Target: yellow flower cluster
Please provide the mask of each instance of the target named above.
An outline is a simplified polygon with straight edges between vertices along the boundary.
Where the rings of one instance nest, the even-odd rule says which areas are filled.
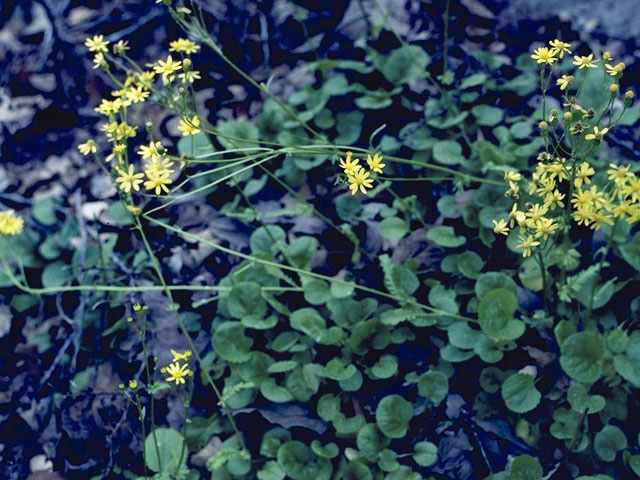
[[[185,384],[186,382],[185,378],[189,376],[193,376],[193,372],[189,368],[188,361],[192,354],[191,350],[187,350],[184,352],[178,352],[172,349],[171,350],[173,359],[169,366],[162,369],[162,373],[169,375],[164,379],[168,382],[175,382],[176,385]],[[180,363],[184,361],[186,363]]]
[[[532,248],[540,245],[540,240],[546,240],[558,230],[560,226],[558,222],[561,218],[561,210],[565,208],[565,195],[562,191],[573,191],[570,202],[571,216],[578,225],[585,225],[595,230],[600,229],[603,223],[613,225],[615,218],[623,218],[630,224],[640,221],[640,179],[629,171],[630,166],[622,167],[612,164],[607,172],[610,183],[603,190],[591,184],[591,177],[597,172],[585,161],[571,167],[565,159],[557,157],[554,161],[539,162],[528,184],[527,192],[536,202],[526,202],[526,210],[519,210],[517,202],[513,204],[508,220],[493,220],[495,234],[508,235],[511,229],[517,226],[521,235],[517,248],[522,249],[524,257],[531,256]],[[515,172],[507,172],[504,177],[508,185],[507,195],[518,199],[522,174]],[[572,189],[568,184],[572,181]],[[566,188],[562,188],[563,182]]]
[[[15,214],[14,210],[8,210],[4,211],[0,211],[0,235],[11,235],[11,236],[19,234],[23,231],[24,226],[24,222],[23,218]]]
[[[377,153],[372,156],[368,154],[366,161],[370,171],[366,171],[360,164],[360,160],[353,157],[353,152],[347,150],[345,159],[340,159],[339,164],[346,176],[349,184],[350,191],[354,196],[359,189],[363,194],[367,194],[367,189],[373,188],[373,180],[370,176],[371,172],[382,174],[386,164],[382,163],[383,157]]]

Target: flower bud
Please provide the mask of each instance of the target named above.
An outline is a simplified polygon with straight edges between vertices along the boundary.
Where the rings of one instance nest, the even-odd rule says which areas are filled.
[[[566,112],[563,114],[563,118],[565,122],[567,122],[571,121],[573,116],[571,112]]]
[[[612,84],[610,87],[610,91],[613,95],[614,94],[618,93],[619,89],[619,88],[617,84]]]
[[[547,122],[543,121],[541,121],[538,125],[539,129],[544,132],[545,131],[548,129],[548,125]]]
[[[634,97],[635,96],[633,91],[629,90],[628,89],[625,93],[625,100],[632,100]]]
[[[556,110],[555,108],[550,111],[549,120],[551,123],[555,123],[557,121],[558,113],[559,113],[557,109]]]

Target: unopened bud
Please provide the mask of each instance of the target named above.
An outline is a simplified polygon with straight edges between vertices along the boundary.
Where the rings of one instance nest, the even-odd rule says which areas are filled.
[[[610,91],[613,95],[614,94],[618,93],[619,89],[619,88],[617,84],[612,84],[610,87]]]
[[[633,91],[629,90],[628,89],[625,93],[625,100],[632,100],[634,97],[635,96]]]
[[[563,117],[564,121],[568,122],[571,121],[571,120],[573,116],[571,112],[565,112],[563,115]]]
[[[541,121],[538,125],[539,129],[542,131],[546,131],[548,129],[548,125],[547,122],[543,121]]]
[[[557,119],[559,113],[557,109],[553,109],[550,111],[549,120],[550,122],[555,123]]]

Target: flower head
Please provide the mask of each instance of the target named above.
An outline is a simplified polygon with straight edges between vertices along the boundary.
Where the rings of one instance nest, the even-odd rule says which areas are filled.
[[[84,143],[80,144],[77,148],[82,154],[86,156],[92,153],[96,153],[97,152],[97,148],[94,140],[93,139],[89,139]]]
[[[181,69],[181,61],[173,61],[172,56],[168,54],[166,61],[158,60],[156,65],[153,65],[153,68],[156,74],[162,75],[164,81],[169,80],[170,82],[173,78],[173,73]]]
[[[0,234],[5,235],[16,235],[22,232],[24,227],[24,221],[22,217],[15,215],[14,210],[7,210],[5,211],[0,211]]]
[[[359,159],[353,159],[352,161],[353,152],[347,150],[346,155],[346,159],[344,160],[341,158],[339,162],[339,165],[347,176],[355,175],[355,173],[359,171],[362,167],[359,163]]]
[[[540,47],[533,51],[535,52],[530,57],[536,60],[538,64],[546,64],[551,65],[559,59],[554,55],[556,55],[556,51],[547,47]]]
[[[166,186],[172,183],[172,181],[169,177],[169,173],[164,173],[160,174],[153,171],[147,170],[146,173],[148,180],[144,182],[144,187],[148,190],[155,190],[155,195],[160,195],[164,191],[165,193],[169,193],[169,188]]]
[[[167,382],[175,382],[175,385],[186,384],[185,377],[189,376],[194,373],[189,369],[187,364],[180,365],[177,361],[169,365],[166,369],[166,373],[169,375],[166,379]]]
[[[136,191],[140,190],[140,185],[143,181],[144,173],[134,173],[134,166],[130,164],[127,172],[117,167],[117,171],[120,176],[116,178],[116,182],[119,184],[119,188],[127,193],[129,193],[132,189]]]
[[[498,221],[492,220],[493,224],[495,225],[493,230],[495,234],[499,234],[508,235],[509,231],[509,228],[507,224],[506,220],[502,219]]]
[[[612,76],[616,76],[621,73],[625,68],[625,64],[621,62],[620,62],[614,66],[610,64],[605,64],[606,71]]]
[[[520,243],[515,247],[523,250],[523,257],[527,257],[531,255],[532,251],[531,248],[540,245],[540,241],[534,241],[533,235],[528,235],[525,239],[524,235],[519,237]]]
[[[100,52],[107,53],[108,51],[107,44],[108,46],[109,42],[104,40],[104,35],[96,35],[91,38],[87,38],[83,44],[88,47],[89,51],[94,52]]]
[[[593,133],[585,135],[585,139],[590,141],[594,140],[599,143],[602,142],[604,136],[609,130],[610,129],[606,127],[601,130],[599,130],[597,126],[594,126],[594,130]]]
[[[370,172],[360,169],[352,175],[348,175],[347,177],[352,195],[355,195],[359,188],[363,195],[367,193],[366,188],[370,189],[373,188],[373,180],[369,178]]]
[[[549,42],[555,54],[561,59],[563,58],[565,52],[569,54],[573,53],[569,49],[572,45],[569,43],[563,42],[558,39],[555,39]]]
[[[572,84],[574,80],[574,76],[570,75],[562,75],[562,77],[556,80],[556,85],[560,86],[560,90],[565,90]]]
[[[186,120],[181,118],[177,127],[178,131],[182,132],[182,136],[194,135],[202,131],[196,127],[200,127],[200,120],[196,115],[191,118]]]
[[[170,42],[170,46],[169,51],[182,52],[188,54],[197,53],[201,47],[190,40],[183,38],[178,38],[180,39]]]
[[[190,358],[192,354],[191,350],[187,350],[181,353],[176,351],[176,350],[171,349],[170,351],[173,356],[173,362],[177,362],[181,360],[185,360],[186,361]]]
[[[573,65],[578,66],[579,69],[590,68],[596,68],[596,66],[593,60],[593,54],[589,54],[588,56],[581,56],[575,55],[574,58]]]
[[[387,165],[382,163],[381,164],[383,157],[375,153],[372,158],[371,155],[367,155],[367,159],[366,160],[369,167],[374,172],[382,174],[383,172],[383,168]]]

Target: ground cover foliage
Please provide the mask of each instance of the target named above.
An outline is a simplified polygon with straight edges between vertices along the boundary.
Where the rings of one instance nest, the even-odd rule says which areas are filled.
[[[76,150],[74,160],[89,171],[88,187],[72,189],[77,179],[54,161],[58,179],[26,180],[28,187],[1,196],[8,208],[0,214],[4,344],[15,356],[3,362],[3,477],[78,478],[441,479],[633,478],[640,475],[639,429],[632,413],[640,383],[640,335],[637,328],[640,246],[635,224],[640,217],[634,80],[638,73],[622,43],[612,53],[558,23],[532,37],[503,43],[489,27],[494,13],[479,2],[404,4],[402,14],[389,3],[354,2],[334,10],[276,1],[269,21],[259,14],[236,15],[235,5],[165,2],[153,11],[124,9],[122,30],[105,20],[113,11],[104,7],[75,51],[87,56],[86,72],[101,82],[77,114],[90,119],[91,127],[54,138]],[[28,153],[42,144],[23,142],[10,130],[2,153]],[[64,199],[52,194],[31,198],[39,183],[59,183],[74,192]],[[163,42],[126,42],[139,29],[150,37],[161,25],[167,35]],[[58,18],[50,4],[33,3],[30,18]],[[352,18],[364,25],[352,42],[341,36]],[[70,31],[58,25],[52,41],[64,45]],[[67,91],[62,77],[53,87],[76,99],[86,93]],[[240,31],[249,48],[223,41]],[[296,59],[297,68],[261,69]],[[65,5],[58,13],[90,16]],[[227,24],[215,21],[223,13],[233,20]]]

